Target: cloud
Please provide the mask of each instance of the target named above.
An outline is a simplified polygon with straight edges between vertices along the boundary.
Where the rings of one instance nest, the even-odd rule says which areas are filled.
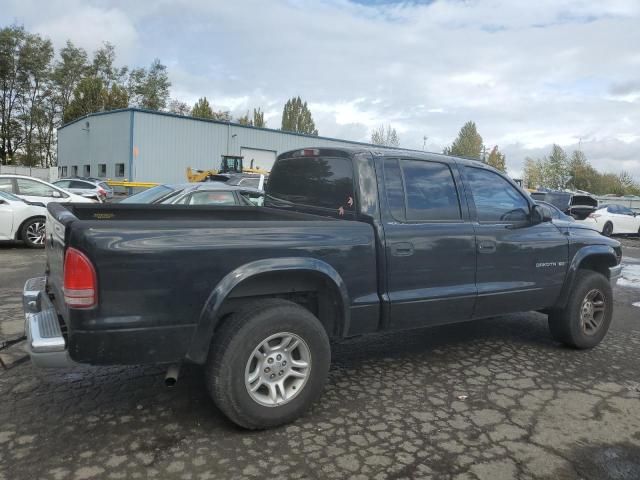
[[[635,0],[590,1],[586,0],[511,2],[506,0],[406,2],[328,0],[322,1],[303,0],[212,2],[205,0],[158,1],[154,2],[54,0],[45,4],[31,0],[10,1],[7,16],[60,42],[69,37],[91,51],[104,39],[116,43],[121,61],[146,65],[157,56],[168,66],[172,84],[172,96],[192,103],[205,94],[217,108],[241,114],[255,107],[263,107],[269,127],[278,127],[283,104],[288,98],[299,95],[310,104],[320,134],[367,141],[371,130],[379,124],[390,124],[398,130],[403,147],[422,149],[427,135],[427,147],[438,151],[451,142],[464,122],[474,120],[488,147],[497,144],[507,153],[507,167],[513,172],[520,170],[525,157],[546,154],[554,142],[573,149],[580,143],[594,165],[603,170],[627,169],[640,181],[640,86],[638,76],[640,69],[640,4]]]

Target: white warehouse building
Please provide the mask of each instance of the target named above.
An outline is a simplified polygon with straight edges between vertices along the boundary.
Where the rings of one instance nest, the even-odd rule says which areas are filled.
[[[244,165],[270,170],[277,155],[285,151],[306,147],[368,146],[369,144],[240,125],[235,123],[207,120],[161,112],[129,108],[91,114],[58,128],[58,177],[85,176],[140,182],[182,183],[187,181],[186,168],[206,170],[219,168],[222,155],[242,155]]]

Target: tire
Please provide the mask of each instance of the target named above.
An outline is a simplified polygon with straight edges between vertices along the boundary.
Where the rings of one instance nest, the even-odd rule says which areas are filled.
[[[45,234],[45,217],[34,217],[23,223],[20,232],[20,238],[28,248],[44,248]]]
[[[328,373],[330,362],[330,348],[328,335],[320,322],[311,312],[294,303],[278,298],[252,302],[225,320],[221,328],[215,332],[206,367],[206,383],[210,394],[218,408],[233,422],[246,429],[262,429],[286,424],[298,418],[321,396]],[[265,341],[275,336],[269,343],[274,350],[266,354]],[[282,348],[294,345],[297,336],[298,345],[288,352]],[[274,384],[280,381],[282,387],[276,388]],[[297,367],[307,362],[308,368]],[[248,389],[258,387],[253,394]],[[303,372],[306,378],[299,378]],[[250,381],[257,375],[255,382]],[[303,355],[305,348],[308,355]]]
[[[554,310],[549,314],[548,321],[550,331],[554,339],[574,348],[583,349],[593,348],[600,343],[606,334],[612,321],[613,303],[612,288],[607,278],[602,274],[589,270],[579,270],[576,275],[574,285],[570,294],[565,308],[560,310]],[[598,309],[600,301],[603,301],[602,310]],[[591,307],[591,313],[591,320],[588,313]],[[594,297],[594,291],[598,293]]]
[[[613,224],[609,221],[604,225],[602,233],[603,235],[608,237],[612,235],[613,231]]]

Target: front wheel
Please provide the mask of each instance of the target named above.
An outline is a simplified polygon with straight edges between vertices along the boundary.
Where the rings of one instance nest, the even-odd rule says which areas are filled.
[[[299,305],[285,300],[273,299],[251,303],[225,320],[221,329],[216,332],[207,363],[206,383],[214,402],[229,419],[240,426],[250,429],[259,429],[277,426],[293,421],[320,397],[327,377],[330,361],[330,349],[328,336],[323,326],[313,314]]]
[[[606,334],[612,321],[613,305],[613,298],[612,289],[608,279],[602,274],[588,270],[579,270],[574,281],[574,286],[564,309],[551,311],[548,320],[550,330],[553,337],[564,344],[581,349],[593,348],[600,343]]]
[[[27,247],[32,248],[44,248],[45,232],[45,219],[37,217],[27,220],[23,225],[21,229],[21,238]]]

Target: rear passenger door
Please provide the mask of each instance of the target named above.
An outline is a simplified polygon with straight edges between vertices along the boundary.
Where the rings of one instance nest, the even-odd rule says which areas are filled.
[[[541,309],[553,303],[560,293],[567,269],[568,251],[568,238],[552,222],[532,223],[530,219],[530,202],[519,189],[504,177],[489,169],[479,166],[462,166],[468,202],[475,221],[477,248],[477,280],[478,296],[473,316],[479,318],[511,312]]]
[[[387,268],[387,288],[390,304],[390,327],[398,329],[455,322],[471,318],[476,294],[475,278],[476,256],[474,230],[468,218],[468,211],[462,193],[460,180],[455,166],[445,163],[404,158],[383,159],[384,193],[387,208],[382,208]]]

